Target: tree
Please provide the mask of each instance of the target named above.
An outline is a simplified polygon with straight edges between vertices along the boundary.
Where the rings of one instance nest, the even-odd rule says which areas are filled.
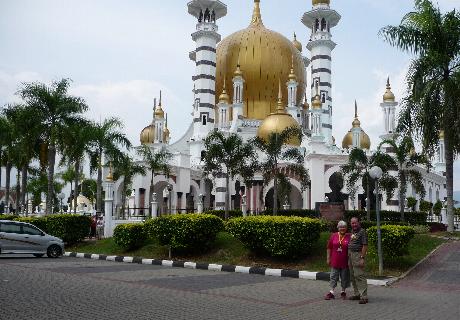
[[[152,195],[154,192],[154,178],[156,173],[162,173],[168,177],[170,173],[170,169],[169,162],[172,157],[172,155],[166,148],[162,148],[157,151],[152,150],[151,148],[143,144],[138,150],[138,155],[142,157],[146,167],[147,167],[150,172],[151,176],[151,180],[149,194],[149,206],[152,200]]]
[[[61,149],[62,147],[62,157],[61,162],[73,165],[75,190],[73,195],[74,205],[74,213],[76,213],[77,207],[77,199],[79,194],[78,187],[79,181],[82,174],[82,168],[86,154],[91,152],[92,143],[94,142],[94,131],[91,122],[85,119],[77,119],[79,120],[69,124],[66,130],[66,134],[62,138]]]
[[[230,180],[234,180],[236,176],[241,175],[246,182],[251,179],[254,173],[255,164],[257,163],[255,151],[252,144],[243,142],[242,137],[234,133],[226,134],[221,131],[215,130],[208,135],[204,141],[204,154],[203,161],[204,165],[203,172],[204,176],[212,175],[213,177],[217,177],[221,175],[225,176],[226,182],[225,219],[228,219],[230,207]]]
[[[397,184],[396,179],[389,174],[390,170],[395,169],[394,160],[387,154],[379,152],[374,153],[371,157],[368,157],[363,149],[355,148],[349,153],[348,163],[342,166],[341,167],[341,172],[346,181],[347,190],[351,199],[355,199],[359,181],[362,181],[362,186],[366,193],[367,202],[366,202],[367,219],[369,222],[371,218],[370,216],[371,204],[370,185],[372,179],[369,174],[370,169],[374,166],[378,166],[382,169],[383,173],[379,184],[382,190],[386,191],[387,199],[391,199]]]
[[[59,81],[54,81],[49,87],[45,84],[37,82],[23,84],[18,93],[28,107],[34,110],[35,114],[34,120],[40,125],[41,139],[48,147],[48,167],[47,178],[48,182],[46,200],[46,213],[53,213],[53,206],[55,197],[54,182],[55,163],[57,150],[60,142],[60,138],[64,135],[69,124],[77,122],[81,118],[81,114],[86,111],[88,107],[82,98],[72,96],[68,94],[71,81],[70,79],[63,79]]]
[[[11,122],[2,114],[0,117],[0,143],[2,147],[5,164],[6,177],[5,178],[5,197],[6,201],[5,206],[6,213],[9,213],[10,201],[10,189],[12,162],[14,152],[13,147],[13,128]]]
[[[105,156],[109,161],[111,160],[120,159],[122,155],[122,148],[131,149],[131,143],[124,133],[120,131],[123,127],[123,123],[118,118],[109,118],[100,123],[94,123],[92,126],[92,136],[93,138],[92,149],[90,153],[91,170],[97,172],[97,188],[96,211],[101,213],[102,209],[102,158]]]
[[[41,204],[41,197],[42,193],[46,193],[48,189],[48,178],[46,173],[40,170],[32,169],[33,174],[30,178],[27,187],[27,192],[32,195],[32,206],[35,207]],[[54,196],[53,203],[59,203],[57,198],[57,194],[62,191],[63,186],[58,180],[56,176],[54,180],[53,178],[54,190],[56,191],[53,196]]]
[[[415,11],[405,15],[400,25],[384,27],[380,32],[389,44],[415,56],[407,75],[407,94],[402,103],[402,110],[399,117],[398,131],[404,134],[412,134],[417,140],[421,142],[425,153],[433,155],[439,143],[439,134],[443,130],[445,134],[445,151],[447,202],[448,231],[453,232],[454,228],[453,205],[453,164],[455,155],[460,151],[460,26],[460,11],[453,10],[444,14],[428,0],[415,0]]]
[[[113,176],[117,180],[123,177],[122,188],[122,213],[124,217],[126,202],[126,198],[130,193],[132,183],[134,176],[139,175],[145,175],[146,171],[144,166],[135,162],[132,157],[126,154],[120,159],[115,163]]]
[[[380,150],[383,145],[390,145],[395,155],[392,159],[391,167],[396,168],[398,177],[399,201],[399,208],[401,216],[401,221],[405,220],[404,214],[407,189],[407,185],[408,181],[417,193],[424,197],[425,193],[425,189],[423,183],[423,178],[421,172],[415,168],[422,165],[430,167],[430,161],[423,155],[415,152],[415,147],[411,137],[407,136],[395,141],[391,139],[385,140],[380,143],[378,150]]]
[[[26,201],[28,174],[31,161],[38,156],[38,146],[40,133],[39,126],[35,118],[35,111],[27,105],[14,104],[9,106],[2,111],[11,124],[12,136],[14,140],[13,145],[14,150],[13,154],[14,164],[18,171],[17,178],[22,177],[21,181],[17,180],[17,192],[16,202],[17,211],[21,206],[26,212],[27,208]]]
[[[286,184],[287,176],[280,170],[280,164],[283,163],[283,168],[292,173],[298,178],[304,190],[310,181],[308,171],[304,166],[304,157],[299,148],[293,147],[289,147],[288,144],[293,138],[298,137],[300,141],[302,134],[301,129],[294,127],[284,129],[281,133],[274,132],[269,135],[266,140],[259,137],[254,138],[254,146],[265,155],[265,158],[261,161],[259,165],[264,177],[265,184],[268,184],[273,178],[274,182],[274,192],[273,199],[274,203],[273,214],[277,216],[278,210],[278,201],[279,197],[278,188],[279,183]]]

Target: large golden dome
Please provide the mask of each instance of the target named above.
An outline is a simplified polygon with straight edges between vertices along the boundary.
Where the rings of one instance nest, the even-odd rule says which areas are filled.
[[[314,5],[321,4],[325,4],[330,5],[330,0],[312,0],[312,4]]]
[[[216,103],[223,89],[224,77],[227,84],[231,84],[236,66],[240,64],[244,81],[244,114],[245,118],[262,120],[276,110],[277,102],[278,82],[280,78],[283,84],[288,81],[292,63],[292,59],[294,56],[294,69],[299,85],[297,92],[297,103],[301,102],[306,89],[306,74],[304,62],[300,52],[289,39],[278,33],[265,28],[262,22],[258,0],[254,4],[254,11],[251,23],[248,28],[236,32],[222,40],[217,48],[216,93]],[[287,105],[287,88],[283,85],[283,105]]]
[[[352,129],[350,129],[344,137],[342,143],[342,148],[347,149],[349,149],[353,147],[353,134],[352,132],[353,128],[359,128],[361,129],[360,136],[360,149],[370,150],[371,144],[370,138],[368,134],[361,128],[361,123],[359,119],[358,120],[357,107],[357,103],[355,100],[355,115],[354,119],[352,123]]]
[[[266,141],[269,139],[270,134],[275,133],[281,134],[285,129],[294,127],[300,129],[300,125],[290,114],[286,113],[282,102],[282,98],[281,83],[279,83],[279,90],[277,108],[276,112],[271,114],[267,116],[258,129],[257,134],[258,137]],[[299,137],[292,137],[287,144],[295,146],[300,146],[301,142]]]
[[[140,140],[141,144],[153,144],[154,142],[154,127],[153,125],[149,125],[142,130],[140,136]]]

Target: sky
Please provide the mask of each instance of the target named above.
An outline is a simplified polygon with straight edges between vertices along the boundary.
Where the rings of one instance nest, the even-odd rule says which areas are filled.
[[[170,131],[174,142],[184,134],[191,120],[194,63],[188,59],[188,53],[195,48],[190,35],[195,29],[195,19],[187,13],[187,1],[133,0],[0,0],[0,106],[17,101],[15,94],[21,82],[38,81],[49,83],[62,78],[73,79],[71,93],[83,97],[90,107],[88,117],[97,120],[115,116],[123,120],[126,133],[134,144],[139,144],[139,132],[151,122],[153,99],[163,90],[163,107],[168,114]],[[362,127],[370,136],[375,149],[383,129],[383,117],[380,107],[388,75],[397,98],[404,96],[405,78],[410,56],[386,44],[378,33],[383,26],[399,24],[403,15],[413,9],[413,0],[331,0],[331,5],[342,17],[340,23],[332,30],[333,38],[337,45],[332,58],[334,112],[333,133],[339,143],[350,128],[353,117],[355,99],[357,100]],[[262,15],[265,26],[290,38],[296,32],[298,40],[305,45],[309,37],[309,30],[300,21],[304,12],[311,10],[311,0],[261,0]],[[253,0],[222,0],[228,7],[228,15],[219,21],[219,31],[223,37],[248,26],[252,14]],[[460,9],[460,0],[437,0],[442,11]],[[456,161],[454,171],[454,190],[460,190],[460,162]],[[304,54],[310,54],[304,47]]]

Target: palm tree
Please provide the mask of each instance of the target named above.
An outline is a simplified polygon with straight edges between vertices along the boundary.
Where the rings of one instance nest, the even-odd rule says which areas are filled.
[[[85,119],[79,119],[79,120],[69,125],[63,138],[61,143],[62,149],[62,157],[61,162],[73,165],[75,190],[73,195],[74,205],[74,213],[76,213],[78,192],[78,183],[82,174],[82,168],[85,157],[85,155],[90,153],[92,145],[94,139],[93,135],[94,131],[91,122]]]
[[[448,231],[453,233],[454,227],[453,204],[453,164],[455,156],[460,150],[460,125],[459,121],[460,99],[460,11],[453,10],[444,14],[428,0],[415,0],[415,11],[404,16],[400,25],[384,27],[380,32],[389,44],[411,54],[415,55],[407,75],[407,95],[403,101],[401,113],[399,119],[398,130],[404,134],[413,134],[422,144],[425,153],[433,155],[439,143],[439,135],[442,129],[445,133],[445,149]]]
[[[126,198],[130,189],[134,176],[139,175],[145,175],[146,171],[144,166],[135,162],[128,154],[124,154],[121,159],[115,163],[114,170],[113,174],[116,181],[120,178],[123,178],[122,187],[122,211],[123,217],[125,212]]]
[[[414,168],[418,165],[424,165],[428,167],[430,166],[430,162],[424,155],[416,153],[413,141],[411,137],[406,136],[399,140],[399,144],[394,140],[391,139],[382,141],[378,148],[379,151],[383,145],[390,145],[395,155],[393,159],[392,167],[397,168],[399,196],[399,208],[401,215],[401,221],[405,220],[404,215],[406,194],[407,190],[407,183],[410,182],[410,183],[417,193],[424,197],[425,193],[425,189],[423,184],[423,180],[421,172]]]
[[[391,176],[389,172],[396,169],[393,159],[387,154],[378,151],[370,157],[367,156],[364,150],[355,147],[349,154],[348,163],[342,166],[341,167],[341,174],[345,177],[347,190],[351,199],[355,199],[359,181],[361,181],[363,189],[366,191],[366,204],[367,220],[370,221],[371,217],[370,184],[372,179],[369,174],[370,169],[374,166],[378,166],[382,169],[383,174],[380,180],[380,186],[386,193],[387,199],[391,199],[393,195],[394,191],[397,186],[397,182],[395,178]]]
[[[69,184],[70,184],[70,199],[72,199],[72,192],[74,191],[73,187],[73,183],[75,180],[76,174],[74,169],[74,165],[73,165],[70,163],[68,163],[68,165],[63,172],[60,173],[59,176],[64,183],[64,185]]]
[[[204,164],[203,173],[206,176],[211,175],[216,178],[219,175],[225,175],[226,183],[225,219],[228,219],[230,206],[230,180],[232,180],[238,175],[242,176],[246,183],[253,177],[256,166],[256,155],[252,144],[243,142],[242,138],[238,134],[232,133],[227,135],[221,131],[213,130],[206,138],[204,142],[205,150],[203,160]]]
[[[80,115],[87,110],[87,106],[85,102],[82,98],[72,96],[68,94],[70,83],[70,79],[63,79],[59,81],[54,81],[49,87],[45,84],[37,82],[31,83],[24,83],[18,92],[19,95],[27,105],[35,111],[35,121],[40,125],[40,129],[42,141],[48,145],[48,174],[47,172],[48,183],[46,199],[46,213],[53,213],[54,193],[54,177],[56,154],[58,146],[60,142],[60,137],[64,136],[66,129],[69,124],[74,123],[80,119]]]
[[[5,197],[6,201],[5,206],[5,212],[9,214],[9,210],[10,204],[9,202],[10,198],[10,194],[11,172],[13,164],[13,156],[14,152],[13,147],[13,127],[11,123],[7,117],[3,113],[0,117],[0,141],[3,151],[4,160],[6,177],[5,178]]]
[[[273,199],[274,205],[272,214],[277,215],[278,211],[278,203],[279,195],[278,186],[280,182],[284,185],[286,185],[286,177],[283,172],[279,170],[281,162],[285,163],[283,167],[297,176],[301,183],[303,189],[305,189],[310,181],[308,171],[304,166],[304,157],[299,148],[286,146],[293,138],[297,137],[301,138],[302,134],[301,129],[294,127],[284,129],[281,133],[274,132],[270,134],[266,140],[259,137],[256,137],[253,142],[255,147],[265,155],[265,159],[261,161],[259,165],[264,177],[265,184],[268,184],[273,178],[274,182],[274,192]]]
[[[35,119],[36,111],[26,105],[17,105],[10,105],[3,110],[4,113],[12,125],[12,135],[14,138],[14,150],[15,165],[22,178],[20,185],[21,186],[20,191],[17,195],[17,202],[25,211],[27,208],[26,201],[28,174],[31,161],[38,156],[38,145],[40,132],[39,125]]]
[[[124,148],[128,149],[131,148],[131,143],[124,133],[120,131],[123,127],[123,123],[118,118],[109,118],[100,123],[94,123],[92,127],[92,136],[93,138],[92,149],[90,153],[91,169],[97,171],[97,187],[96,208],[97,212],[102,212],[102,159],[104,156],[110,160],[118,159],[121,158],[122,153],[121,149]]]
[[[146,166],[149,170],[151,174],[151,180],[149,194],[149,207],[152,200],[152,195],[154,191],[154,178],[155,174],[160,172],[167,176],[170,174],[170,169],[169,162],[172,158],[172,154],[164,147],[157,151],[152,150],[149,146],[143,145],[137,150],[138,154],[142,157],[144,161]]]

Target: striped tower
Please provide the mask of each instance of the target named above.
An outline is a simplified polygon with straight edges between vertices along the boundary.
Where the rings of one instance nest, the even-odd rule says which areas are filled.
[[[200,162],[203,145],[202,141],[215,126],[215,103],[216,105],[215,92],[216,58],[216,45],[221,39],[216,21],[227,14],[227,6],[218,0],[194,0],[188,3],[188,12],[197,19],[196,31],[191,35],[196,44],[196,49],[190,55],[191,59],[195,62],[196,66],[195,76],[193,76],[195,97],[193,113],[193,135],[190,144],[191,147],[192,165],[198,165]]]
[[[336,45],[331,39],[332,38],[331,29],[337,25],[341,17],[336,11],[330,9],[330,0],[312,0],[313,7],[311,11],[304,13],[302,20],[303,24],[312,30],[311,38],[307,46],[311,53],[311,74],[312,80],[311,84],[312,92],[312,99],[317,92],[313,92],[316,85],[319,85],[320,96],[322,104],[322,111],[323,113],[321,130],[327,144],[332,144],[332,116],[333,112],[332,103],[332,71],[331,67],[332,57],[332,52]]]

